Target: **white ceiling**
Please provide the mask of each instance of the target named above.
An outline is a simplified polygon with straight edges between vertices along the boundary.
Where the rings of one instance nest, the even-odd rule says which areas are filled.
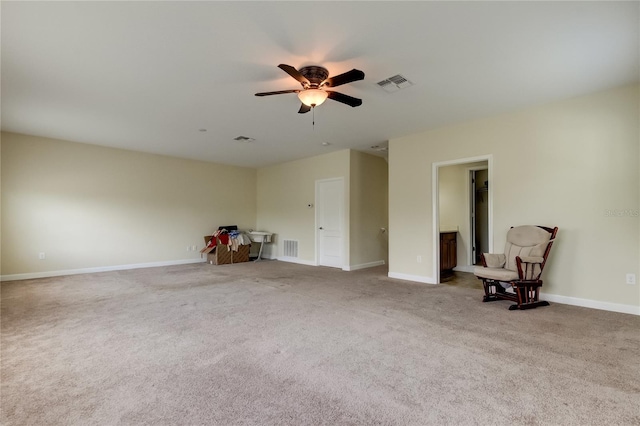
[[[371,145],[384,145],[390,139],[432,128],[640,81],[640,2],[157,2],[1,2],[2,69],[2,130],[248,167],[259,167],[349,147],[373,153]],[[299,84],[276,66],[282,62],[294,66],[323,65],[333,76],[357,67],[366,73],[365,79],[334,89],[363,99],[363,106],[354,108],[329,100],[315,110],[315,129],[312,125],[312,114],[296,114],[300,104],[295,94],[256,98],[257,92],[300,88]],[[400,73],[415,84],[392,94],[384,91],[375,82]],[[256,138],[254,142],[235,142],[233,138],[240,135]]]

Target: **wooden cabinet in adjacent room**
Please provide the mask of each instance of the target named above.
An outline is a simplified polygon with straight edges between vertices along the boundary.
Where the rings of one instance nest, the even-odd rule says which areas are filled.
[[[444,279],[453,276],[453,269],[457,264],[457,232],[440,232],[440,263],[441,279]]]

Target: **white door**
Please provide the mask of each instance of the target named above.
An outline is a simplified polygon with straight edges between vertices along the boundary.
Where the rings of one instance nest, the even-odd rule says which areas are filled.
[[[316,181],[316,229],[318,257],[318,264],[322,266],[326,266],[342,268],[344,264],[344,228],[343,222],[344,210],[344,180],[341,178]]]

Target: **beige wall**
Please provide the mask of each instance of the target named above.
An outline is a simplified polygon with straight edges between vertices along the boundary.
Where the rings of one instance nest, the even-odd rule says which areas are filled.
[[[382,232],[381,228],[388,228],[388,166],[386,161],[382,158],[357,151],[351,151],[350,172],[351,193],[350,202],[350,266],[356,267],[382,261],[386,263],[388,259],[388,232]]]
[[[197,245],[199,250],[203,244],[202,237],[220,225],[236,224],[242,228],[254,228],[256,224],[256,170],[227,166],[9,133],[2,133],[1,175],[2,193],[2,275],[32,273],[156,262],[199,259],[199,251],[186,251],[187,246]],[[46,252],[46,259],[38,260],[38,252]]]
[[[632,214],[640,209],[639,86],[629,86],[491,118],[426,132],[390,141],[389,181],[390,257],[390,274],[418,278],[434,277],[432,214],[432,163],[493,154],[493,198],[494,252],[503,249],[506,232],[510,226],[524,224],[556,225],[561,229],[545,272],[544,292],[562,296],[633,306],[640,305],[640,285],[625,285],[625,273],[638,273],[640,269],[639,216]],[[607,216],[607,210],[633,212],[620,216]],[[422,255],[426,262],[418,265],[415,255]]]
[[[342,150],[336,152],[258,169],[257,200],[257,208],[258,216],[257,229],[275,233],[274,243],[264,246],[268,257],[283,257],[282,239],[298,240],[299,260],[304,263],[315,264],[315,180],[342,177],[345,185],[345,228],[349,230],[349,182],[350,150]],[[313,204],[314,208],[307,208],[308,204]],[[346,253],[349,253],[347,240]]]
[[[386,260],[386,236],[378,231],[387,225],[387,164],[382,158],[346,150],[257,170],[226,166],[10,133],[2,133],[2,211],[2,276],[9,276],[148,263],[199,260],[199,251],[186,251],[187,246],[202,246],[202,237],[220,225],[237,224],[240,228],[268,230],[276,234],[273,245],[265,245],[266,257],[282,257],[282,238],[299,240],[300,261],[315,263],[315,206],[308,209],[307,204],[315,204],[315,182],[320,179],[343,177],[345,184],[346,266]],[[362,218],[350,231],[351,205]],[[39,252],[46,252],[46,259],[38,260]]]
[[[316,264],[315,205],[315,185],[317,180],[340,177],[344,179],[345,187],[345,219],[346,236],[345,247],[346,253],[345,268],[365,266],[372,263],[386,262],[388,246],[387,234],[381,232],[379,228],[387,228],[388,218],[388,168],[385,160],[369,154],[346,150],[258,169],[258,229],[276,233],[274,243],[264,246],[268,257],[283,258],[282,239],[298,240],[299,255],[298,259],[301,263]],[[314,208],[307,208],[308,204],[314,204]]]

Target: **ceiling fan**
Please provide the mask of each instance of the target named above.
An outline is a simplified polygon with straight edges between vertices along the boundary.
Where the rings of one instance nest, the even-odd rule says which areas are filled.
[[[306,113],[316,106],[320,105],[328,98],[348,105],[352,107],[356,107],[362,104],[363,100],[337,92],[324,89],[327,87],[336,87],[345,84],[364,79],[364,72],[355,69],[333,77],[329,77],[329,73],[326,68],[319,66],[306,66],[297,71],[293,66],[281,64],[277,66],[295,79],[302,85],[302,89],[298,89],[268,92],[256,93],[255,96],[265,96],[292,93],[297,93],[302,104],[298,113]]]

